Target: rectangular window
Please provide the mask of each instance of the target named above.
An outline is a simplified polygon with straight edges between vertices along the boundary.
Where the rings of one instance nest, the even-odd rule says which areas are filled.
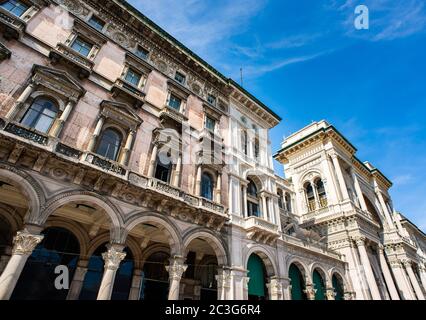
[[[169,107],[170,107],[176,110],[180,111],[181,107],[182,101],[181,99],[172,94],[171,94],[169,102]]]
[[[95,16],[92,16],[89,21],[89,24],[96,29],[100,31],[102,31],[105,25],[105,22]]]
[[[0,8],[1,7],[15,15],[15,16],[20,17],[29,9],[29,6],[25,4],[20,1],[16,0],[9,0],[2,3],[0,4]]]
[[[216,125],[216,121],[213,119],[207,116],[206,119],[205,125],[206,129],[208,129],[214,132],[215,130]]]
[[[149,51],[140,46],[138,46],[135,54],[140,58],[146,60],[147,60],[149,52]]]
[[[186,80],[185,74],[184,76],[182,73],[178,72],[176,72],[175,76],[175,80],[180,83],[183,84],[185,84]]]
[[[216,105],[216,97],[212,95],[208,95],[208,96],[207,100],[209,104],[214,105]]]
[[[85,41],[80,37],[77,37],[73,42],[71,46],[71,48],[82,55],[86,57],[88,57],[93,47],[93,45]]]
[[[138,73],[132,69],[129,68],[126,74],[125,79],[128,82],[132,84],[137,87],[139,87],[142,75]]]

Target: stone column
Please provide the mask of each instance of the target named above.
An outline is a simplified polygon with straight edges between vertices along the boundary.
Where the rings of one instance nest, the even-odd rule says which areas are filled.
[[[22,107],[25,102],[35,90],[37,85],[35,83],[31,82],[25,89],[17,100],[13,107],[10,109],[6,116],[6,118],[12,121]]]
[[[423,287],[425,290],[426,292],[426,267],[421,265],[419,265],[419,271],[421,279],[421,280]]]
[[[3,271],[6,267],[10,259],[12,252],[13,248],[11,246],[7,246],[4,251],[6,252],[1,256],[0,257],[0,277]]]
[[[262,218],[266,220],[269,220],[268,217],[267,200],[265,195],[263,194],[261,195],[262,205]]]
[[[383,273],[387,286],[388,289],[392,300],[400,300],[400,298],[393,279],[384,253],[384,249],[382,245],[380,245],[379,248],[379,257],[381,269]]]
[[[410,280],[413,287],[418,300],[425,300],[425,298],[421,288],[418,282],[417,278],[414,273],[412,267],[411,261],[406,260],[402,262],[406,270]]]
[[[175,258],[170,259],[170,265],[165,267],[167,268],[166,269],[169,273],[169,289],[168,300],[179,300],[179,292],[180,282],[183,274],[186,270],[188,266],[184,264],[184,262],[185,258],[178,256],[173,257]]]
[[[340,165],[340,162],[337,155],[335,154],[331,156],[336,172],[338,180],[340,186],[340,190],[342,195],[342,200],[346,200],[350,199],[345,180],[343,174],[342,169]]]
[[[396,282],[397,285],[401,293],[402,299],[403,300],[415,300],[414,292],[412,291],[411,286],[409,283],[402,265],[400,261],[396,260],[391,260],[390,263],[391,269],[394,275]]]
[[[96,145],[97,139],[98,138],[100,134],[105,121],[105,117],[104,116],[100,116],[97,123],[96,127],[93,133],[92,137],[90,141],[87,149],[89,152],[93,152]]]
[[[179,152],[179,155],[177,161],[175,173],[174,172],[173,185],[174,187],[179,188],[180,186],[181,175],[182,167],[182,156]]]
[[[370,292],[373,300],[381,300],[381,296],[375,279],[365,246],[365,238],[361,237],[357,239],[356,240],[356,244],[360,255],[361,263],[363,267],[369,288],[370,288]]]
[[[220,173],[218,173],[216,185],[216,201],[217,203],[221,203],[222,197],[221,198],[222,186],[222,174]]]
[[[359,182],[358,178],[355,172],[352,167],[351,172],[354,182],[355,190],[362,210],[364,211],[368,211],[368,210],[362,191]]]
[[[70,114],[72,111],[76,103],[77,102],[73,100],[69,100],[61,116],[56,123],[53,131],[52,134],[53,137],[58,137],[62,130],[64,125],[68,119]]]
[[[218,298],[219,301],[224,301],[229,299],[228,296],[228,292],[230,291],[231,287],[231,277],[230,270],[224,269],[219,269],[218,271],[218,275],[216,275],[217,284]]]
[[[128,134],[126,141],[125,147],[124,147],[122,156],[120,162],[120,163],[122,166],[126,166],[128,163],[130,156],[131,151],[135,136],[136,132],[136,130],[135,129],[131,129]]]
[[[310,183],[313,190],[315,201],[315,206],[317,210],[321,208],[319,196],[318,191],[316,185],[316,184],[311,181]]]
[[[310,284],[307,284],[306,287],[304,291],[306,295],[308,300],[315,300],[315,296],[316,290],[315,291],[314,286],[311,282]]]
[[[73,279],[71,283],[67,298],[67,300],[78,300],[81,292],[86,274],[88,270],[88,260],[80,260],[75,271]]]
[[[201,189],[202,171],[202,167],[203,166],[199,165],[197,167],[196,179],[195,184],[195,194],[196,196],[200,196],[201,194]]]
[[[283,300],[291,300],[291,287],[290,282],[291,282],[289,278],[283,278],[281,282],[283,290]]]
[[[242,216],[244,217],[248,217],[248,213],[247,198],[247,185],[243,184],[242,187],[243,199],[241,200],[243,201],[242,206],[242,211],[243,209]]]
[[[280,279],[279,279],[275,277],[273,278],[271,278],[270,282],[267,286],[270,300],[284,300],[283,290],[283,286]]]
[[[34,250],[39,243],[43,240],[43,236],[36,233],[32,233],[28,230],[24,230],[17,233],[13,241],[14,245],[12,252],[12,255],[7,265],[0,278],[0,300],[9,300],[13,292],[27,260]]]
[[[140,296],[140,292],[142,279],[142,270],[138,269],[135,269],[133,273],[133,275],[131,287],[129,295],[129,300],[139,300]]]
[[[335,300],[336,293],[334,288],[332,287],[328,287],[330,288],[326,288],[326,300]]]
[[[110,300],[113,290],[116,273],[120,265],[121,261],[125,258],[126,254],[122,251],[124,249],[122,245],[108,245],[108,252],[101,254],[105,262],[104,272],[98,295],[97,300]]]
[[[392,229],[394,228],[394,224],[387,206],[385,202],[382,194],[380,190],[376,190],[376,194],[378,198],[384,214],[388,225],[390,229]]]
[[[340,198],[340,194],[338,189],[335,175],[332,169],[332,164],[331,160],[329,156],[325,155],[323,162],[322,160],[322,165],[326,178],[327,182],[327,186],[330,204],[337,204]]]
[[[150,160],[148,173],[148,177],[152,178],[153,176],[154,178],[155,171],[155,167],[157,159],[158,151],[158,145],[156,144],[154,144],[153,147]]]

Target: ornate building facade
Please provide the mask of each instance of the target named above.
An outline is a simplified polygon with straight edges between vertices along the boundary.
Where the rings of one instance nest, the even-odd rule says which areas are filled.
[[[324,121],[312,124],[286,139],[278,153],[273,156],[268,132],[281,121],[279,116],[235,82],[225,77],[123,0],[8,0],[0,2],[0,299],[137,300],[169,299],[214,300],[277,300],[306,299],[313,300],[424,299],[426,284],[426,239],[424,233],[394,209],[388,190],[392,184],[378,169],[357,159],[355,147],[332,126]],[[69,281],[57,289],[58,266],[65,266]],[[286,180],[274,174],[273,157],[285,165]]]

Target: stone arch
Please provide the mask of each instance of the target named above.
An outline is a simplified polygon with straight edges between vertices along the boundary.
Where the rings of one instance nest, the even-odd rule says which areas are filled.
[[[385,219],[385,218],[383,215],[381,210],[376,206],[375,202],[370,195],[369,191],[368,193],[362,192],[362,194],[366,203],[368,211],[372,214],[374,220],[377,222],[382,226],[386,224]],[[369,211],[374,211],[372,212]]]
[[[5,219],[5,220],[9,225],[11,229],[12,234],[15,234],[22,228],[23,222],[20,218],[18,214],[17,215],[14,208],[9,206],[2,203],[0,203],[0,216]]]
[[[42,225],[42,224],[46,223],[47,219],[58,209],[66,204],[78,202],[86,202],[94,204],[104,210],[105,214],[109,217],[111,225],[110,231],[111,235],[111,242],[120,243],[123,223],[122,216],[118,208],[106,198],[96,193],[83,191],[73,191],[71,192],[64,192],[52,198],[46,203],[45,208],[40,217],[32,216],[31,214],[31,222]]]
[[[169,243],[171,252],[169,253],[172,255],[182,255],[183,250],[182,239],[180,235],[180,231],[173,223],[170,219],[158,213],[152,212],[141,212],[139,213],[132,214],[130,219],[126,221],[120,240],[124,243],[130,232],[137,226],[141,224],[148,223],[153,225],[159,228],[163,231],[166,230],[165,235],[167,236]]]
[[[14,167],[4,164],[0,164],[0,179],[4,182],[8,183],[16,187],[27,197],[28,201],[29,211],[27,219],[31,216],[35,217],[39,217],[40,213],[40,208],[45,204],[46,198],[42,188],[38,182],[31,176],[22,170],[18,170]]]
[[[310,270],[307,265],[307,264],[302,261],[299,257],[291,257],[287,260],[286,267],[286,277],[288,277],[288,274],[290,266],[293,264],[297,266],[304,277],[305,279],[305,281],[307,281],[311,282],[311,272],[308,270]]]
[[[198,239],[202,239],[206,241],[211,247],[215,252],[219,267],[220,266],[228,266],[228,256],[226,247],[222,240],[213,234],[210,230],[203,228],[199,228],[190,231],[184,235],[183,240],[184,256],[188,255],[187,254],[187,249],[193,240]]]
[[[84,229],[75,222],[70,220],[66,220],[62,218],[53,217],[53,218],[48,220],[45,225],[45,229],[55,227],[63,228],[71,232],[77,239],[80,245],[80,257],[86,256],[88,251],[88,247],[90,243],[90,239],[88,235]]]
[[[55,103],[58,108],[58,111],[63,111],[65,108],[66,102],[57,95],[53,94],[50,92],[46,90],[38,90],[31,94],[29,100],[30,98],[30,102],[29,105],[33,103],[36,99],[44,98],[48,100],[50,100]]]
[[[170,249],[168,246],[161,244],[155,244],[150,246],[144,250],[140,257],[140,267],[142,270],[144,266],[146,261],[151,255],[155,253],[160,252],[166,253],[170,255]]]
[[[329,278],[332,279],[335,275],[342,283],[344,291],[350,291],[350,289],[349,284],[344,275],[344,272],[336,268],[332,268],[328,273]]]
[[[252,180],[256,186],[259,192],[266,189],[267,188],[266,184],[266,180],[263,173],[254,171],[255,170],[249,170],[243,175],[245,178],[245,180]]]
[[[100,234],[93,239],[92,240],[89,245],[86,258],[90,258],[100,246],[104,243],[109,243],[111,239],[107,232],[103,232],[105,233]],[[107,249],[105,246],[105,251],[106,253]]]
[[[269,252],[266,248],[259,246],[255,245],[250,248],[249,249],[245,254],[244,264],[245,268],[247,267],[249,259],[252,254],[255,254],[259,256],[262,260],[265,266],[267,275],[270,278],[274,276],[277,276],[278,274],[277,264],[273,257],[274,255]]]
[[[312,263],[309,270],[310,270],[310,273],[311,279],[314,272],[314,271],[318,271],[318,272],[321,276],[323,279],[325,285],[328,286],[331,284],[331,279],[323,266],[316,262]]]
[[[299,181],[299,185],[303,185],[307,182],[313,181],[319,179],[323,180],[324,182],[324,176],[321,170],[319,169],[310,169],[302,175],[300,176]]]

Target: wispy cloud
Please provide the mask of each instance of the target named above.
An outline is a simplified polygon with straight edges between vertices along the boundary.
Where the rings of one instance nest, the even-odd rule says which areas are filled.
[[[284,37],[283,39],[277,40],[279,41],[269,43],[265,45],[266,48],[275,49],[282,49],[299,48],[308,45],[312,43],[324,35],[317,33],[313,34],[303,34]]]

